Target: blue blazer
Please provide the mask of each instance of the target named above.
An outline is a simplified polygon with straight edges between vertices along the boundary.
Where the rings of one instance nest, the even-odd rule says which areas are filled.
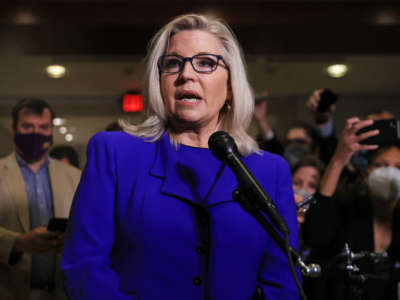
[[[298,299],[299,295],[289,270],[287,258],[257,222],[232,199],[232,192],[237,186],[236,178],[228,167],[222,168],[208,196],[207,205],[199,203],[197,196],[182,170],[176,150],[170,143],[167,133],[155,142],[146,142],[141,139],[122,132],[101,132],[92,138],[88,146],[88,159],[73,203],[61,265],[64,277],[66,292],[72,300],[86,300],[101,299],[126,300],[130,299],[151,300],[169,299],[174,300],[241,300],[252,299],[256,290],[264,292],[266,299]],[[287,163],[280,157],[263,151],[262,155],[252,154],[243,160],[274,201],[278,210],[288,224],[291,244],[296,249],[298,244],[296,214],[291,183],[291,177]]]

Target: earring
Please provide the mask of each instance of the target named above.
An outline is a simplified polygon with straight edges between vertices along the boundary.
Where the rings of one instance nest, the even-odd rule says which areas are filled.
[[[232,108],[230,102],[231,101],[226,101],[225,104],[227,110],[230,111]]]

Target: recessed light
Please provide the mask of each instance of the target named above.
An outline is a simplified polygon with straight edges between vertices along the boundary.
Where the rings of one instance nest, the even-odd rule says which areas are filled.
[[[69,133],[70,134],[66,134],[65,136],[65,140],[68,142],[72,142],[74,138],[74,136],[73,135]]]
[[[53,121],[53,125],[56,126],[60,126],[65,124],[66,122],[66,120],[62,118],[54,118]]]
[[[60,65],[50,65],[46,67],[46,74],[51,78],[53,78],[58,79],[64,77],[66,73],[66,69],[64,66]]]
[[[59,133],[64,135],[65,134],[68,132],[67,128],[64,126],[63,126],[59,128]]]
[[[328,66],[326,70],[329,76],[333,78],[339,78],[343,77],[347,74],[348,70],[348,66],[344,64],[336,64]]]

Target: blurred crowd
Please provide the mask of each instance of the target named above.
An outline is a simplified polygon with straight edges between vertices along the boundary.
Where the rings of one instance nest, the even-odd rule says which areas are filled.
[[[303,285],[309,299],[399,299],[400,282],[400,209],[399,205],[400,193],[400,148],[395,114],[384,109],[372,112],[366,116],[349,118],[340,134],[336,133],[335,127],[336,95],[328,89],[319,89],[314,91],[305,103],[312,115],[312,119],[296,121],[288,130],[282,140],[269,123],[268,93],[264,93],[256,99],[254,118],[259,130],[257,138],[260,148],[284,156],[291,167],[294,196],[297,206],[297,214],[300,242],[300,252],[304,260],[310,264],[318,264],[321,268],[321,274],[317,278],[303,277]]]

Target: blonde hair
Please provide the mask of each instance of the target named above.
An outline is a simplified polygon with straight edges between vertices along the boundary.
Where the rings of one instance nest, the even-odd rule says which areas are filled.
[[[192,14],[186,14],[175,18],[158,31],[151,41],[148,48],[149,52],[147,59],[147,67],[143,94],[147,107],[146,111],[147,115],[147,119],[142,123],[138,125],[133,125],[123,121],[122,120],[121,125],[125,131],[133,135],[146,138],[146,140],[155,141],[159,139],[165,131],[169,132],[171,142],[177,146],[177,142],[173,134],[169,131],[168,122],[160,89],[160,76],[157,64],[158,58],[165,53],[168,47],[171,37],[179,32],[189,30],[200,30],[208,32],[214,35],[220,40],[223,47],[222,54],[224,61],[229,67],[229,82],[233,96],[230,102],[231,109],[227,109],[223,108],[220,113],[220,118],[217,130],[223,130],[230,134],[236,141],[239,151],[243,156],[258,151],[257,143],[248,135],[246,131],[251,122],[254,106],[254,98],[248,81],[241,49],[235,36],[231,29],[224,21],[202,15]]]

